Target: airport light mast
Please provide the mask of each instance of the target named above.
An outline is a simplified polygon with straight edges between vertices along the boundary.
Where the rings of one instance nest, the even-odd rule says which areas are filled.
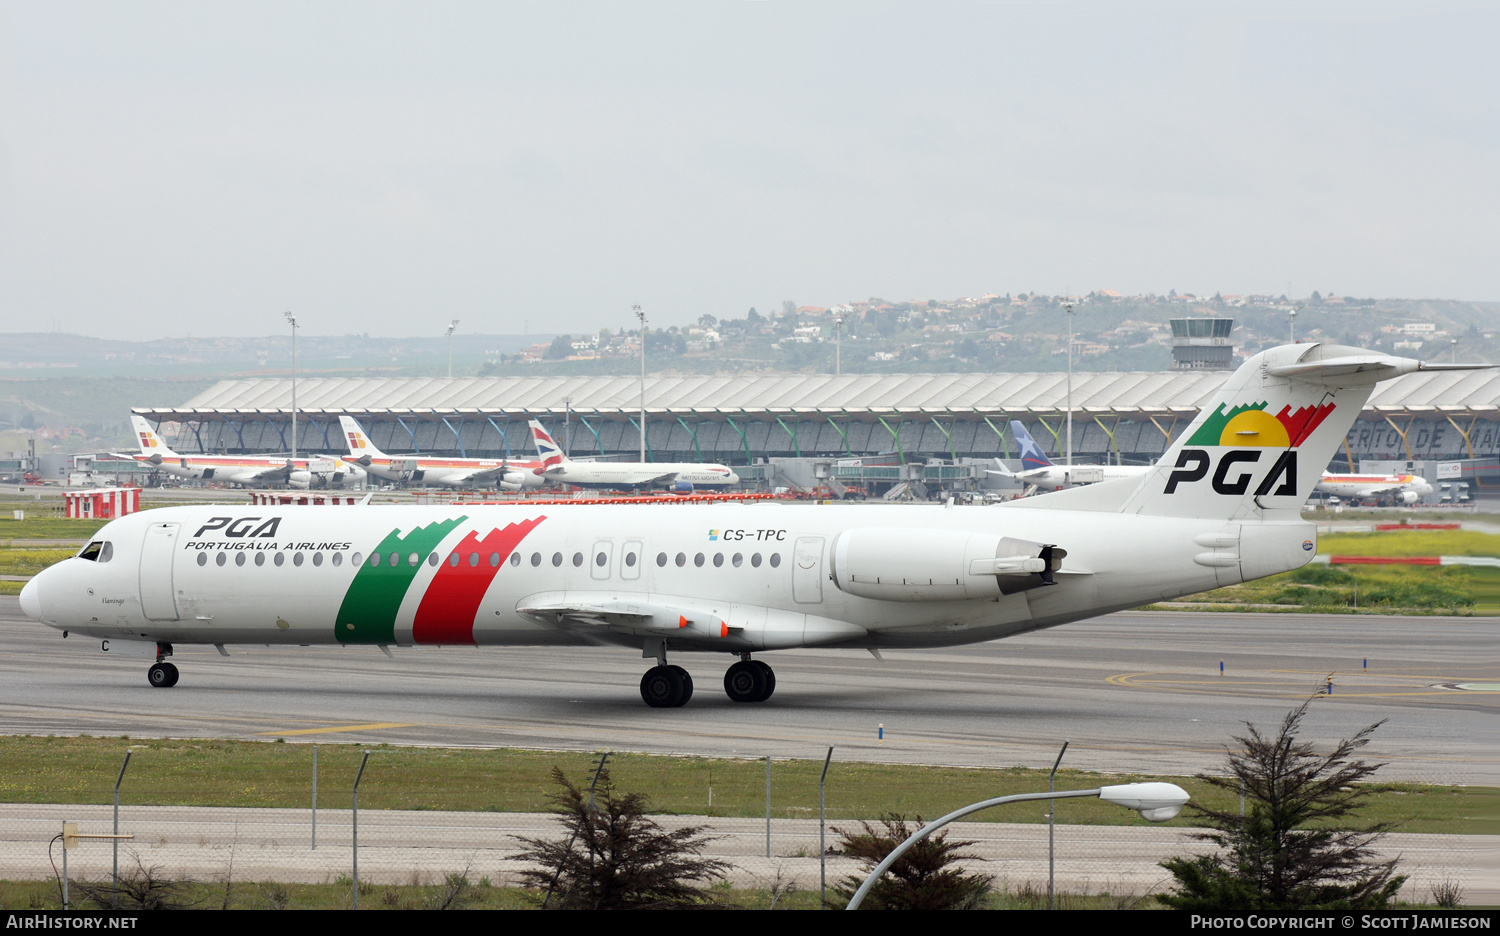
[[[843,316],[841,315],[834,318],[836,345],[836,376],[841,376],[841,334],[844,322]]]
[[[1070,301],[1064,305],[1068,323],[1067,352],[1067,383],[1066,446],[1065,464],[1068,468],[1072,468],[1073,444],[1072,374],[1073,338],[1073,327],[1074,303]]]
[[[646,461],[646,317],[641,305],[637,304],[631,307],[640,324],[641,366],[640,402],[640,460],[643,464]]]
[[[452,338],[455,330],[460,320],[454,318],[450,323],[446,330],[446,334],[448,341],[448,377],[451,379],[453,375],[452,368]]]
[[[291,311],[287,310],[284,315],[292,330],[292,370],[291,374],[292,388],[291,441],[291,463],[289,467],[289,472],[295,468],[297,437],[297,423],[296,364],[296,333],[298,326],[297,319]]]

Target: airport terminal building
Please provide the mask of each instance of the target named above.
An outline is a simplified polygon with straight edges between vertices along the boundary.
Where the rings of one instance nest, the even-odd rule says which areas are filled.
[[[963,464],[1018,456],[1008,422],[1018,418],[1050,455],[1064,451],[1068,380],[1063,374],[649,376],[643,385],[649,461],[707,461],[749,467],[780,459],[817,459],[893,467],[927,465],[932,481],[976,476],[957,470]],[[528,459],[534,457],[527,420],[538,418],[571,454],[639,458],[642,381],[636,377],[503,377],[495,378],[305,378],[297,381],[297,451],[344,453],[338,417],[348,413],[362,422],[374,443],[389,453]],[[1379,386],[1331,466],[1335,470],[1390,470],[1407,465],[1435,477],[1439,461],[1449,478],[1500,480],[1500,372],[1471,371],[1410,374]],[[1076,462],[1142,464],[1156,460],[1228,376],[1225,371],[1177,370],[1166,373],[1075,373],[1072,386],[1073,446]],[[179,407],[138,408],[180,452],[267,453],[291,450],[291,380],[237,379],[222,381]]]

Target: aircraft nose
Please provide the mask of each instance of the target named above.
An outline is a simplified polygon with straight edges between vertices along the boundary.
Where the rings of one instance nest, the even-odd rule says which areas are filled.
[[[40,597],[40,588],[36,577],[32,577],[23,587],[20,594],[20,605],[23,613],[33,620],[40,620],[42,615],[42,607]]]

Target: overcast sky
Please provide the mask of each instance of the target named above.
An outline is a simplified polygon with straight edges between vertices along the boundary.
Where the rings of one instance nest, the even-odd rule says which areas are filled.
[[[289,307],[311,333],[436,334],[455,316],[462,332],[575,331],[623,325],[636,302],[661,326],[775,306],[1032,291],[1251,292],[1500,300],[1500,57],[1500,7],[1493,3],[693,3],[49,2],[0,4],[0,331],[59,329],[115,337],[277,333]]]

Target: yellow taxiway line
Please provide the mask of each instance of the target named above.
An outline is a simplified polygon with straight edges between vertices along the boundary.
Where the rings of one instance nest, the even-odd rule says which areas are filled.
[[[255,733],[262,736],[298,736],[320,734],[339,733],[372,730],[414,727],[411,723],[370,723],[368,724],[318,728],[300,729],[285,731],[267,731]]]

